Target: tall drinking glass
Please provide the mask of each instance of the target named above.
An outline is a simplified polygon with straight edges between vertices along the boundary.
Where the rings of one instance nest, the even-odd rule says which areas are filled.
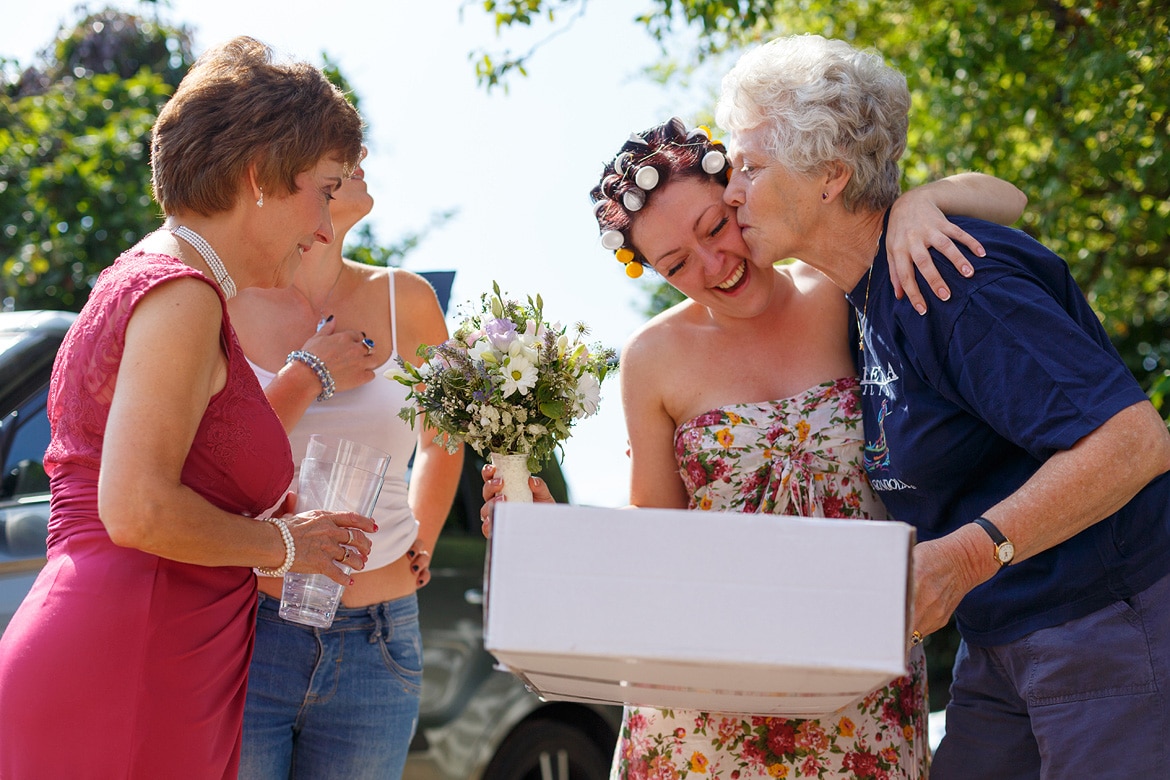
[[[297,512],[316,509],[353,512],[365,516],[372,515],[391,457],[378,449],[340,438],[314,434],[310,439],[299,473]],[[344,587],[323,574],[304,574],[289,572],[284,576],[279,614],[283,619],[321,628],[328,628],[333,621]],[[338,562],[338,565],[348,575],[352,570]]]

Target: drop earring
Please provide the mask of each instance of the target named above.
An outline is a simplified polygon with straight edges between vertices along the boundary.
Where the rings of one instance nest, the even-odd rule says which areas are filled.
[[[261,187],[260,192],[260,198],[256,201],[256,205],[261,208],[263,207],[264,203],[263,191]]]

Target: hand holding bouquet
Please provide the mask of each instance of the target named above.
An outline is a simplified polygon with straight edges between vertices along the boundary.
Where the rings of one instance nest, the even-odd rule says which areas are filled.
[[[495,282],[492,295],[482,294],[480,310],[468,316],[446,343],[419,349],[426,362],[418,368],[398,357],[398,367],[386,372],[386,376],[412,388],[406,399],[414,404],[403,408],[399,415],[413,426],[420,412],[425,425],[438,431],[436,441],[452,451],[465,442],[485,458],[491,453],[527,455],[529,471],[538,471],[559,444],[569,437],[572,424],[597,412],[601,384],[610,369],[616,367],[616,352],[582,342],[589,329],[580,323],[571,328],[544,323],[541,297],[529,298],[526,306],[504,298]]]

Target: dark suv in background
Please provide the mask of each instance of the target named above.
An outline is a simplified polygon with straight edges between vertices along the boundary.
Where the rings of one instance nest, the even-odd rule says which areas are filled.
[[[478,512],[481,483],[474,457],[469,457],[458,499],[435,550],[432,582],[419,593],[424,655],[424,676],[419,726],[404,775],[405,780],[602,780],[606,778],[620,720],[620,708],[542,702],[511,675],[496,669],[482,642],[483,571],[486,542],[480,533]],[[77,315],[65,311],[0,312],[0,613],[0,632],[8,623],[44,563],[50,487],[41,462],[50,436],[45,409],[51,366],[65,333]]]
[[[49,436],[49,428],[45,412],[49,376],[58,347],[76,316],[70,312],[0,312],[0,631],[5,627],[44,563],[49,487],[42,463]]]

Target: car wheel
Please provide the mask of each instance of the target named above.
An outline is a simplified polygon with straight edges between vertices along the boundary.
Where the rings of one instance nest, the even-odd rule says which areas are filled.
[[[609,775],[610,758],[593,742],[587,734],[571,725],[556,721],[536,720],[521,725],[504,742],[486,770],[482,780],[606,780]]]

